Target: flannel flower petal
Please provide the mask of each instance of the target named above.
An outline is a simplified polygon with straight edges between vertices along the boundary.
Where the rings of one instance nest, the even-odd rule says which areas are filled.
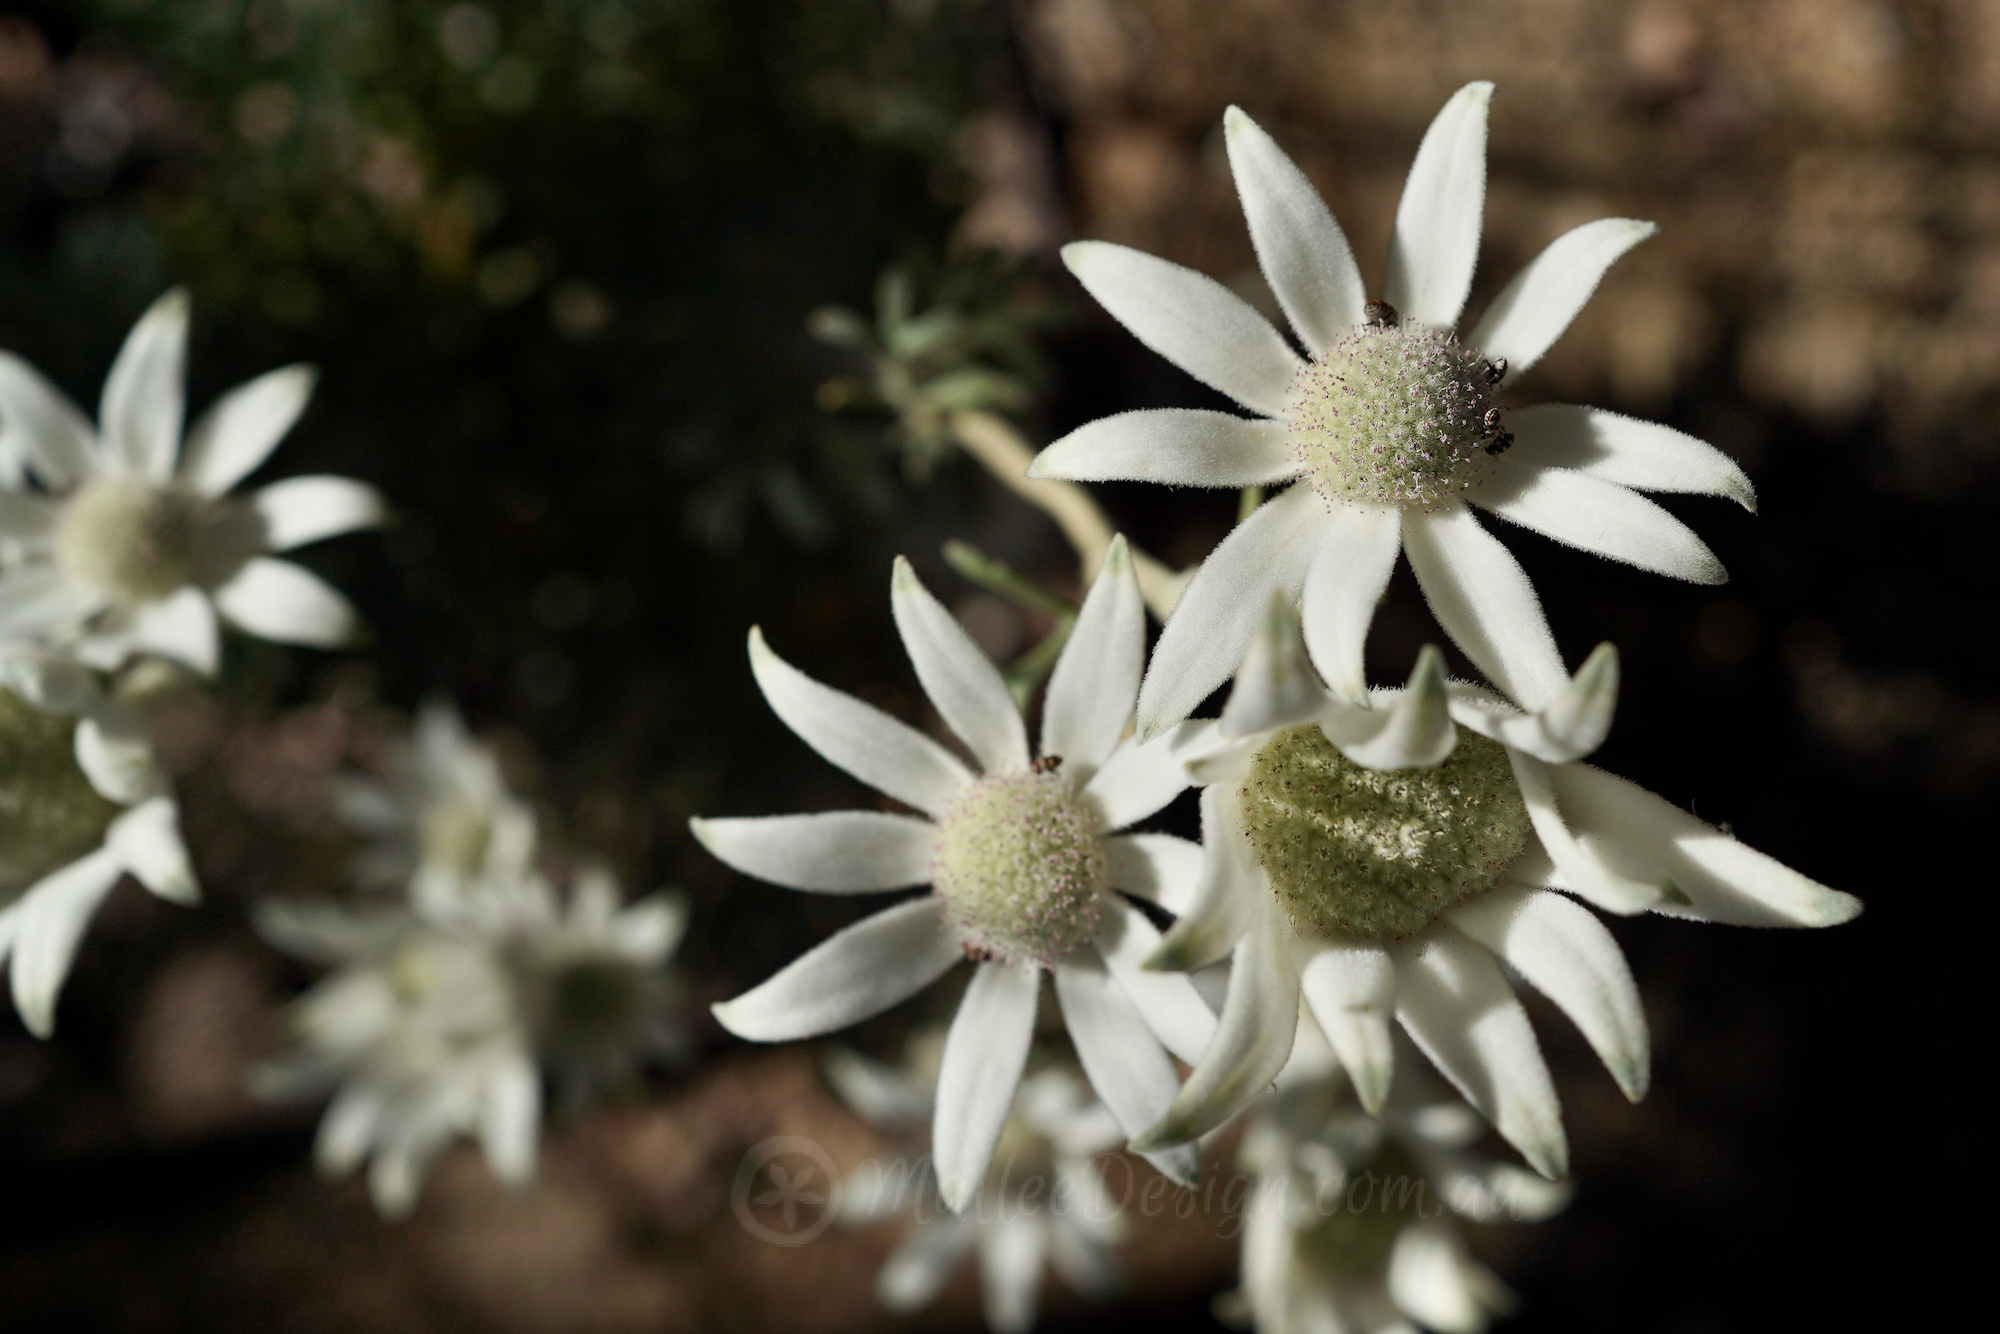
[[[708,851],[738,871],[795,889],[846,894],[929,886],[933,892],[897,903],[843,930],[752,991],[713,1008],[725,1028],[752,1041],[787,1041],[831,1032],[887,1010],[967,961],[975,970],[943,1049],[934,1122],[934,1148],[943,1198],[958,1211],[976,1194],[1020,1082],[1046,972],[1091,1085],[1129,1135],[1153,1123],[1172,1101],[1180,1082],[1168,1053],[1190,1060],[1206,1046],[1215,1018],[1187,978],[1142,971],[1158,933],[1127,895],[1172,904],[1184,901],[1199,861],[1192,846],[1168,836],[1119,832],[1164,807],[1187,783],[1169,738],[1144,746],[1125,736],[1144,663],[1144,613],[1128,551],[1115,540],[1049,680],[1038,759],[1031,757],[1024,720],[997,670],[901,560],[892,581],[892,608],[919,679],[943,719],[978,761],[977,773],[943,746],[858,700],[818,684],[784,662],[751,631],[751,667],[774,712],[822,755],[922,816],[866,811],[690,822]],[[1152,1155],[1167,1175],[1188,1182],[1199,1164],[1193,1145]]]
[[[1810,880],[1625,780],[1579,762],[1607,735],[1617,695],[1617,655],[1601,645],[1561,694],[1531,714],[1478,687],[1446,683],[1437,651],[1426,648],[1406,690],[1377,690],[1365,710],[1316,685],[1289,608],[1276,593],[1213,737],[1184,753],[1201,788],[1205,866],[1194,900],[1164,938],[1149,966],[1198,969],[1233,951],[1234,962],[1215,1040],[1199,1059],[1172,1111],[1134,1145],[1150,1150],[1204,1134],[1250,1102],[1283,1067],[1306,1010],[1348,1070],[1364,1107],[1380,1107],[1393,1073],[1392,1020],[1536,1168],[1553,1178],[1565,1173],[1567,1152],[1557,1095],[1503,963],[1569,1014],[1631,1100],[1644,1096],[1650,1075],[1647,1031],[1627,963],[1608,931],[1576,898],[1615,915],[1649,911],[1714,923],[1815,927],[1847,921],[1861,910],[1858,900]]]
[[[313,387],[313,371],[298,365],[271,372],[226,393],[182,438],[188,296],[177,288],[157,300],[134,327],[107,378],[96,427],[30,364],[0,351],[0,427],[37,485],[29,489],[20,470],[0,466],[0,547],[15,558],[0,579],[0,635],[60,644],[92,664],[113,669],[134,653],[157,654],[211,675],[219,657],[217,614],[250,634],[282,642],[329,647],[349,641],[356,618],[345,598],[303,567],[276,557],[293,548],[383,521],[378,493],[362,483],[333,476],[296,477],[238,498],[230,490],[267,458],[304,409]]]
[[[178,806],[157,764],[141,720],[131,706],[102,692],[96,673],[74,661],[18,645],[0,651],[0,966],[8,969],[14,1003],[29,1031],[46,1039],[53,1031],[57,998],[91,919],[108,894],[128,873],[156,896],[184,905],[197,901],[199,888],[179,828]]]
[[[1325,680],[1353,702],[1366,699],[1361,644],[1399,552],[1406,554],[1438,622],[1480,670],[1512,700],[1534,710],[1560,694],[1568,680],[1533,587],[1512,554],[1473,517],[1474,507],[1585,550],[1700,584],[1724,581],[1723,566],[1687,527],[1633,489],[1714,494],[1754,507],[1754,492],[1738,467],[1713,447],[1668,428],[1581,406],[1508,407],[1501,391],[1559,337],[1614,261],[1656,229],[1626,218],[1592,221],[1557,239],[1511,283],[1462,342],[1454,332],[1470,285],[1482,224],[1489,83],[1471,83],[1449,101],[1425,135],[1405,187],[1389,256],[1384,301],[1368,302],[1348,241],[1306,176],[1250,118],[1232,107],[1224,119],[1230,160],[1260,264],[1307,357],[1242,300],[1202,274],[1114,244],[1079,241],[1063,257],[1083,285],[1145,344],[1258,416],[1187,410],[1139,411],[1092,422],[1044,450],[1029,475],[1082,481],[1123,479],[1206,486],[1294,485],[1249,517],[1198,569],[1167,624],[1137,706],[1142,740],[1183,719],[1236,668],[1271,588],[1303,602],[1307,645]]]
[[[866,1226],[908,1215],[913,1223],[876,1278],[877,1299],[898,1315],[928,1305],[969,1257],[978,1256],[985,1321],[994,1334],[1024,1334],[1035,1323],[1045,1262],[1080,1296],[1108,1297],[1123,1284],[1115,1248],[1124,1235],[1124,1217],[1093,1159],[1125,1138],[1114,1118],[1064,1065],[1051,1065],[1021,1080],[993,1162],[970,1205],[956,1213],[941,1209],[934,1178],[919,1157],[868,1161],[839,1184],[835,1217],[846,1226]],[[837,1092],[863,1118],[893,1134],[917,1131],[931,1120],[933,1080],[841,1050],[828,1059],[828,1075]]]

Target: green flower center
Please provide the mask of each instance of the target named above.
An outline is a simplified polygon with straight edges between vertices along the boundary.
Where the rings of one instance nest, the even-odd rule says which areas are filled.
[[[1499,446],[1497,400],[1486,360],[1449,333],[1417,325],[1407,327],[1366,325],[1344,334],[1298,371],[1286,415],[1293,452],[1313,487],[1328,501],[1434,509],[1467,491],[1487,470],[1491,447]]]
[[[1098,924],[1107,863],[1097,836],[1098,819],[1071,783],[1057,772],[988,775],[967,789],[940,819],[931,865],[933,887],[947,901],[949,918],[966,939],[968,947],[1008,961],[1054,962],[1088,939]]]
[[[1344,757],[1314,724],[1279,731],[1256,752],[1240,794],[1246,834],[1283,907],[1297,926],[1328,938],[1401,939],[1421,931],[1450,907],[1490,887],[1523,849],[1531,824],[1503,746],[1463,730],[1451,758],[1439,767],[1382,772],[1365,768]]]
[[[11,902],[43,877],[99,847],[119,807],[97,793],[74,759],[75,719],[40,711],[9,691],[0,688],[0,906]]]
[[[77,580],[127,606],[162,598],[196,581],[201,573],[202,540],[214,517],[214,505],[201,497],[175,486],[156,486],[124,478],[102,478],[87,483],[63,505],[55,530],[54,547],[58,564]]]
[[[1298,1242],[1311,1258],[1314,1271],[1343,1278],[1369,1278],[1384,1274],[1397,1237],[1405,1225],[1444,1208],[1443,1199],[1432,1197],[1429,1181],[1408,1156],[1392,1144],[1385,1144],[1367,1164],[1349,1172],[1340,1193],[1324,1202],[1315,1221],[1301,1231]]]
[[[543,1018],[544,1034],[549,1043],[560,1050],[585,1051],[616,1045],[634,1033],[644,1017],[647,990],[641,970],[626,959],[609,953],[581,954],[558,964],[550,974]]]

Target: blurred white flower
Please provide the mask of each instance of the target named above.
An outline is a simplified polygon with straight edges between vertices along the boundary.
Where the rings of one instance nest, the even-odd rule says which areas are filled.
[[[366,885],[407,887],[420,912],[438,912],[469,885],[479,882],[516,883],[529,875],[536,852],[536,822],[531,808],[508,791],[493,749],[471,737],[452,704],[433,700],[419,711],[411,738],[390,749],[386,782],[349,774],[335,781],[335,805],[344,819],[370,842],[354,863],[357,876]]]
[[[270,372],[227,393],[182,437],[188,296],[177,288],[154,302],[129,335],[105,383],[96,427],[37,370],[12,353],[0,352],[0,408],[6,447],[23,455],[35,488],[0,466],[0,545],[19,558],[0,578],[0,639],[34,638],[71,648],[83,660],[110,669],[133,653],[154,653],[212,675],[219,656],[217,613],[252,635],[288,643],[333,647],[348,641],[356,618],[344,597],[306,569],[272,555],[382,521],[381,497],[365,484],[333,476],[291,477],[238,500],[228,491],[263,462],[297,419],[313,388],[313,371],[300,365]]]
[[[136,711],[104,693],[94,672],[67,659],[16,646],[0,650],[0,966],[8,967],[14,1003],[29,1031],[45,1039],[53,1030],[57,999],[87,926],[105,898],[127,872],[158,897],[188,905],[198,900],[197,883],[179,829],[179,812]]]
[[[1531,715],[1480,688],[1446,682],[1436,649],[1424,649],[1407,690],[1376,690],[1365,710],[1325,690],[1307,660],[1291,610],[1275,595],[1214,734],[1186,753],[1201,793],[1205,862],[1200,892],[1168,933],[1150,965],[1195,969],[1234,954],[1216,1040],[1201,1057],[1169,1115],[1134,1146],[1173,1144],[1205,1133],[1248,1103],[1282,1069],[1301,1024],[1301,999],[1354,1080],[1364,1107],[1378,1108],[1392,1081],[1392,1020],[1537,1169],[1554,1178],[1567,1171],[1567,1147],[1556,1092],[1503,963],[1569,1014],[1631,1100],[1642,1098],[1650,1078],[1647,1029],[1627,963],[1607,929],[1568,894],[1617,915],[1651,911],[1694,920],[1765,926],[1829,926],[1856,916],[1860,901],[1810,880],[1625,780],[1579,762],[1605,739],[1616,703],[1616,651],[1601,645],[1562,693]]]
[[[1561,692],[1567,677],[1535,592],[1520,565],[1474,518],[1470,505],[1587,551],[1700,584],[1724,582],[1723,566],[1688,528],[1632,489],[1722,495],[1753,508],[1755,495],[1739,467],[1713,447],[1671,429],[1594,409],[1554,405],[1509,410],[1500,388],[1539,359],[1571,323],[1613,261],[1655,232],[1653,224],[1615,218],[1585,224],[1557,239],[1502,291],[1463,344],[1454,336],[1477,260],[1485,193],[1489,83],[1471,83],[1446,103],[1421,143],[1401,199],[1384,280],[1387,301],[1370,303],[1346,237],[1307,177],[1249,117],[1232,107],[1224,120],[1229,157],[1260,264],[1309,359],[1241,298],[1202,274],[1118,245],[1084,241],[1066,247],[1063,260],[1092,294],[1146,345],[1259,416],[1178,409],[1132,412],[1091,423],[1047,448],[1030,476],[1235,487],[1295,482],[1225,538],[1188,584],[1160,641],[1137,708],[1142,740],[1185,717],[1236,668],[1272,588],[1303,602],[1307,644],[1326,681],[1349,700],[1365,700],[1362,643],[1399,551],[1405,552],[1438,621],[1476,666],[1522,707],[1540,708]]]
[[[749,641],[753,673],[776,714],[814,749],[861,780],[924,813],[923,817],[868,811],[690,822],[703,846],[735,869],[791,888],[848,895],[929,884],[935,892],[900,903],[848,927],[756,988],[713,1009],[725,1028],[752,1041],[787,1041],[834,1031],[887,1010],[969,959],[976,968],[944,1045],[933,1145],[943,1196],[955,1210],[969,1204],[983,1179],[1029,1053],[1044,972],[1051,973],[1063,1017],[1093,1089],[1130,1134],[1150,1126],[1171,1104],[1180,1081],[1168,1052],[1192,1061],[1207,1045],[1215,1017],[1185,977],[1140,969],[1160,937],[1144,913],[1117,890],[1177,910],[1189,901],[1200,866],[1200,849],[1168,835],[1115,833],[1163,808],[1187,783],[1168,740],[1142,747],[1125,737],[1144,659],[1144,610],[1123,539],[1113,542],[1052,674],[1043,711],[1040,761],[1031,759],[1024,720],[998,670],[900,559],[891,585],[894,615],[920,681],[941,716],[977,759],[982,777],[937,742],[855,698],[820,685],[777,658],[754,628]],[[1200,1162],[1192,1145],[1151,1155],[1167,1176],[1191,1182]]]
[[[875,1291],[884,1306],[900,1315],[930,1303],[969,1256],[978,1255],[985,1320],[994,1334],[1020,1334],[1035,1324],[1045,1263],[1082,1296],[1101,1299],[1116,1293],[1123,1283],[1115,1248],[1124,1235],[1122,1208],[1107,1189],[1093,1158],[1125,1138],[1116,1121],[1069,1071],[1055,1066],[1021,1080],[994,1159],[976,1195],[960,1213],[946,1210],[924,1158],[868,1162],[840,1183],[834,1216],[846,1225],[868,1225],[909,1214],[915,1222],[879,1272]],[[932,1119],[933,1085],[912,1074],[842,1050],[828,1057],[828,1076],[841,1097],[866,1120],[891,1133],[921,1132]]]

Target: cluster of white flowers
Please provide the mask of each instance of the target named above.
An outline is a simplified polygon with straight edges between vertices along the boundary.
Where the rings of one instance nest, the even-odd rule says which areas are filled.
[[[316,1157],[323,1173],[343,1177],[367,1160],[369,1190],[381,1213],[398,1218],[414,1208],[428,1167],[459,1135],[475,1136],[496,1176],[513,1185],[533,1178],[547,1073],[573,1099],[634,1073],[640,1061],[678,1054],[682,1036],[670,1018],[670,981],[662,970],[686,928],[683,902],[663,893],[624,907],[614,878],[600,866],[585,866],[571,875],[566,900],[538,870],[533,811],[505,788],[493,751],[472,739],[451,707],[432,703],[419,715],[413,738],[391,755],[387,783],[350,777],[336,790],[342,812],[370,842],[356,859],[355,876],[364,887],[399,882],[404,896],[375,906],[263,903],[256,924],[273,946],[333,971],[295,1004],[291,1024],[298,1050],[254,1072],[253,1088],[276,1099],[335,1091],[320,1127]]]
[[[1560,336],[1613,262],[1654,228],[1614,218],[1563,235],[1507,286],[1466,340],[1455,335],[1482,232],[1488,83],[1453,96],[1424,137],[1398,212],[1382,299],[1370,301],[1343,233],[1297,166],[1240,110],[1224,118],[1229,155],[1261,266],[1305,354],[1232,292],[1202,275],[1119,246],[1078,242],[1063,257],[1088,290],[1143,342],[1259,416],[1184,410],[1134,412],[1085,425],[1038,456],[1031,477],[1288,489],[1256,508],[1192,575],[1147,663],[1143,606],[1122,539],[1105,556],[1045,691],[1038,753],[1001,675],[900,560],[890,591],[898,628],[929,701],[977,765],[861,701],[811,681],[750,632],[751,670],[776,714],[822,756],[920,815],[875,811],[692,821],[696,838],[731,867],[789,888],[839,894],[930,887],[849,927],[715,1014],[740,1037],[776,1042],[829,1033],[886,1010],[968,961],[973,975],[945,1040],[928,1115],[941,1199],[955,1213],[973,1209],[1015,1109],[1046,974],[1085,1076],[1135,1151],[1184,1184],[1200,1170],[1199,1139],[1263,1103],[1244,1152],[1261,1180],[1249,1213],[1241,1312],[1264,1329],[1480,1329],[1504,1292],[1439,1219],[1301,1214],[1373,1162],[1431,1183],[1459,1213],[1548,1213],[1562,1197],[1519,1168],[1472,1169],[1457,1156],[1481,1125],[1465,1107],[1400,1102],[1425,1074],[1397,1055],[1399,1027],[1457,1093],[1550,1182],[1565,1176],[1568,1156],[1557,1094],[1507,969],[1563,1008],[1635,1101],[1649,1084],[1648,1034],[1633,978],[1611,934],[1586,908],[1750,925],[1826,926],[1852,918],[1861,906],[1584,760],[1606,738],[1618,696],[1618,657],[1606,644],[1570,675],[1523,570],[1473,516],[1472,506],[1584,549],[1698,583],[1726,577],[1701,540],[1634,489],[1719,494],[1753,508],[1751,484],[1725,455],[1674,430],[1583,407],[1512,407],[1504,390]],[[1441,654],[1426,648],[1403,689],[1368,686],[1362,645],[1399,551],[1406,553],[1441,628],[1497,690],[1446,679]],[[1198,787],[1202,845],[1131,828]],[[1226,961],[1229,979],[1217,1014],[1190,975]],[[1323,1037],[1332,1071],[1279,1078]],[[1220,718],[1188,715],[1233,676]],[[1331,1089],[1351,1089],[1357,1104],[1332,1115]]]

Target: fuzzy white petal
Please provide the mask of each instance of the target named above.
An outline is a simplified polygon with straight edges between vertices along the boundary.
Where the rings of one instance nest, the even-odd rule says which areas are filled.
[[[1082,481],[1128,480],[1203,487],[1235,487],[1272,484],[1296,476],[1300,469],[1282,422],[1266,419],[1246,419],[1223,412],[1191,409],[1154,409],[1128,412],[1092,421],[1051,444],[1037,456],[1027,473],[1030,477]]]
[[[364,1079],[348,1082],[336,1091],[319,1124],[314,1147],[315,1166],[324,1176],[336,1178],[353,1171],[367,1156],[386,1106],[386,1096],[381,1087]]]
[[[881,911],[843,929],[749,992],[711,1007],[719,1023],[735,1035],[753,1041],[778,1042],[810,1037],[844,1028],[892,1007],[935,981],[965,957],[958,937],[943,926],[941,899],[928,895]]]
[[[1025,724],[1000,672],[946,608],[925,588],[906,559],[897,557],[892,578],[892,610],[902,640],[922,685],[948,727],[966,744],[984,771],[991,773],[1025,770],[1029,761]]]
[[[48,1038],[53,1032],[57,998],[82,937],[100,904],[122,877],[124,868],[116,851],[104,847],[48,875],[31,887],[11,910],[14,917],[10,963],[12,997],[26,1027],[37,1037]]]
[[[214,676],[219,664],[220,642],[215,606],[199,588],[185,587],[160,600],[143,604],[135,609],[125,633],[133,653],[151,653],[176,661],[204,676]]]
[[[1238,669],[1275,589],[1289,601],[1297,598],[1327,519],[1324,503],[1308,485],[1297,485],[1259,508],[1227,536],[1205,560],[1186,587],[1155,648],[1138,701],[1138,735],[1149,738],[1184,718]]]
[[[991,1334],[1026,1334],[1032,1328],[1038,1311],[1040,1283],[1049,1236],[1045,1221],[1016,1214],[981,1230],[982,1311]]]
[[[914,1130],[928,1125],[935,1105],[931,1088],[902,1067],[878,1062],[846,1048],[836,1048],[828,1053],[822,1066],[829,1083],[843,1102],[876,1128],[892,1131]],[[850,1215],[850,1177],[842,1183],[841,1211],[844,1217]],[[891,1174],[909,1183],[915,1175],[898,1172]],[[906,1192],[894,1191],[899,1198]]]
[[[1397,947],[1397,1016],[1427,1057],[1536,1169],[1552,1179],[1567,1173],[1567,1147],[1557,1097],[1525,1011],[1492,957],[1484,949],[1448,928],[1435,928],[1417,940]]]
[[[1277,143],[1245,113],[1232,105],[1224,115],[1225,140],[1231,167],[1261,268],[1303,345],[1320,351],[1363,319],[1364,287],[1350,245],[1318,191]]]
[[[1422,648],[1408,684],[1391,708],[1371,710],[1365,717],[1379,725],[1368,737],[1349,739],[1349,731],[1331,719],[1322,723],[1322,732],[1339,747],[1346,757],[1365,768],[1381,770],[1441,766],[1456,747],[1457,735],[1446,693],[1442,655],[1431,644]],[[1341,721],[1351,724],[1359,711],[1350,711]]]
[[[73,750],[77,763],[96,792],[113,802],[128,806],[159,790],[163,786],[143,716],[123,701],[105,700],[96,704],[89,715],[78,720],[73,738]]]
[[[104,607],[107,599],[75,582],[53,565],[17,566],[0,576],[0,635],[12,639],[29,638],[58,627],[76,626]]]
[[[1179,1076],[1141,1011],[1095,951],[1084,947],[1053,967],[1055,990],[1071,1040],[1091,1086],[1128,1136],[1137,1136],[1165,1114],[1180,1089]],[[1183,1185],[1192,1185],[1199,1172],[1199,1154],[1194,1145],[1182,1145],[1148,1156],[1165,1175]]]
[[[1539,841],[1556,866],[1566,887],[1607,911],[1627,915],[1646,910],[1660,902],[1665,886],[1664,875],[1637,876],[1609,863],[1577,840],[1556,794],[1553,776],[1572,766],[1551,766],[1522,752],[1510,749],[1508,755],[1517,785]]]
[[[1192,907],[1202,872],[1203,852],[1199,844],[1169,834],[1143,833],[1109,836],[1101,841],[1108,862],[1107,887],[1153,902],[1177,917]]]
[[[1559,542],[1642,569],[1699,584],[1714,585],[1727,582],[1727,572],[1712,552],[1688,527],[1657,504],[1627,488],[1568,470],[1532,467],[1508,458],[1495,459],[1486,478],[1466,496],[1471,503]]]
[[[1050,677],[1044,701],[1040,754],[1063,759],[1063,772],[1077,782],[1087,782],[1118,747],[1131,717],[1145,663],[1145,609],[1123,535],[1114,537]]]
[[[41,495],[12,489],[0,489],[0,535],[21,543],[43,546],[52,538],[61,511],[58,504]],[[4,403],[0,403],[0,411],[4,411]]]
[[[295,365],[268,372],[229,391],[214,403],[189,430],[179,470],[181,478],[197,491],[208,496],[221,496],[264,462],[301,415],[314,389],[317,373],[309,366]]]
[[[1562,693],[1535,714],[1522,714],[1487,694],[1463,687],[1451,702],[1454,719],[1483,735],[1552,764],[1571,763],[1596,750],[1606,739],[1615,713],[1620,679],[1620,666],[1616,647],[1606,642],[1596,648]]]
[[[345,597],[316,575],[291,562],[267,557],[255,557],[213,594],[215,603],[222,615],[247,632],[277,642],[332,648],[347,644],[353,636],[357,617]]]
[[[1394,1055],[1392,1024],[1395,1014],[1395,968],[1387,950],[1378,945],[1358,943],[1347,945],[1328,945],[1316,950],[1305,963],[1300,975],[1303,998],[1333,1051],[1345,1068],[1365,1111],[1372,1115],[1379,1114],[1392,1079]]]
[[[1439,1334],[1482,1334],[1494,1313],[1509,1308],[1511,1300],[1497,1279],[1470,1257],[1454,1230],[1439,1220],[1425,1220],[1405,1226],[1397,1235],[1389,1262],[1388,1288],[1398,1309]]]
[[[758,818],[718,819],[691,818],[689,826],[696,839],[715,857],[739,872],[793,889],[843,893],[861,893],[895,889],[928,883],[936,827],[927,820],[884,812],[848,811]]]
[[[23,440],[33,469],[54,488],[67,489],[95,477],[101,470],[95,429],[78,408],[34,367],[13,353],[0,352],[0,420]]]
[[[876,1280],[876,1297],[888,1311],[899,1313],[914,1311],[933,1300],[968,1256],[980,1234],[976,1222],[946,1215],[927,1218],[910,1232],[885,1263]]]
[[[628,958],[647,966],[657,965],[671,955],[685,936],[689,915],[688,902],[679,894],[654,893],[618,912],[612,920],[611,933],[618,950]]]
[[[940,1193],[952,1212],[963,1212],[978,1193],[1020,1081],[1033,1034],[1041,974],[1039,968],[991,962],[978,965],[948,1031],[940,1066],[932,1141]]]
[[[1267,601],[1265,614],[1251,639],[1217,727],[1220,736],[1233,740],[1306,721],[1327,707],[1326,693],[1307,655],[1297,615],[1283,592],[1274,589]]]
[[[262,523],[266,550],[279,552],[355,530],[376,526],[384,521],[386,514],[380,494],[372,487],[342,476],[313,475],[290,478],[259,490],[250,500],[251,508]]]
[[[1470,288],[1482,231],[1486,173],[1487,120],[1493,85],[1482,81],[1463,86],[1442,108],[1426,132],[1413,163],[1399,205],[1385,279],[1385,298],[1405,317],[1439,328],[1451,328],[1456,324]]]
[[[1469,659],[1523,709],[1537,709],[1560,693],[1570,682],[1537,597],[1524,571],[1505,546],[1485,531],[1462,504],[1433,514],[1406,513],[1403,525],[1404,548],[1435,618]]]
[[[1335,506],[1306,574],[1301,610],[1305,639],[1313,661],[1333,692],[1357,704],[1368,699],[1364,665],[1365,640],[1376,608],[1388,584],[1401,543],[1401,512],[1395,508],[1374,509],[1358,505]]]
[[[1198,272],[1127,247],[1096,241],[1079,241],[1063,247],[1062,260],[1094,298],[1144,344],[1197,379],[1265,417],[1281,415],[1300,360],[1264,317],[1218,282]]]
[[[541,1091],[539,1070],[525,1054],[515,1053],[499,1061],[487,1077],[479,1110],[478,1129],[484,1157],[498,1179],[511,1186],[521,1186],[534,1179],[541,1122]]]
[[[1571,469],[1599,480],[1647,491],[1713,495],[1731,499],[1754,513],[1757,504],[1752,484],[1737,463],[1712,445],[1666,426],[1594,408],[1553,404],[1510,411],[1505,419],[1516,440],[1509,458],[1526,466]]]
[[[171,797],[157,796],[143,802],[113,820],[106,832],[106,846],[116,852],[122,863],[151,893],[169,901],[189,906],[199,900],[199,891],[191,861],[180,831],[178,805]]]
[[[1186,974],[1148,970],[1143,965],[1159,947],[1160,934],[1140,910],[1113,897],[1094,937],[1097,948],[1112,976],[1137,1006],[1147,1025],[1169,1052],[1192,1066],[1212,1041],[1216,1025],[1215,1014]]]
[[[1546,890],[1499,886],[1446,912],[1451,925],[1496,954],[1567,1013],[1604,1062],[1629,1100],[1638,1102],[1649,1085],[1649,1037],[1636,986],[1621,950],[1604,925],[1590,912],[1564,896]]]
[[[108,374],[100,401],[99,422],[108,464],[119,471],[154,481],[166,481],[172,474],[184,421],[184,388],[189,299],[186,289],[174,288],[155,301],[132,329]]]
[[[772,709],[789,728],[826,759],[874,788],[929,814],[941,815],[958,793],[974,779],[962,763],[934,741],[869,704],[816,682],[784,661],[767,646],[759,629],[753,627],[749,636],[749,653],[754,677]]]
[[[1145,964],[1150,968],[1183,971],[1203,968],[1230,953],[1249,930],[1259,902],[1272,892],[1243,832],[1239,799],[1234,782],[1216,782],[1202,789],[1199,800],[1202,831],[1203,864],[1189,903],[1163,939],[1161,947]]]
[[[1301,995],[1291,929],[1274,902],[1264,902],[1251,915],[1249,931],[1235,952],[1228,992],[1214,1038],[1165,1118],[1133,1142],[1134,1149],[1145,1151],[1193,1139],[1217,1127],[1264,1092],[1285,1064],[1297,1036]]]
[[[1629,850],[1660,871],[1691,904],[1662,901],[1652,906],[1661,913],[1743,925],[1820,927],[1842,923],[1860,914],[1860,900],[1814,881],[1629,781],[1587,765],[1569,765],[1552,771],[1555,791],[1564,813],[1580,829],[1603,841]]]
[[[1118,830],[1161,810],[1190,784],[1180,752],[1183,735],[1178,728],[1141,745],[1135,737],[1127,737],[1083,787],[1083,796],[1098,811],[1105,832]]]
[[[1490,360],[1505,359],[1510,380],[1537,362],[1563,333],[1590,298],[1608,268],[1633,247],[1657,233],[1655,223],[1609,217],[1584,224],[1556,239],[1507,284],[1485,313],[1467,341]]]

